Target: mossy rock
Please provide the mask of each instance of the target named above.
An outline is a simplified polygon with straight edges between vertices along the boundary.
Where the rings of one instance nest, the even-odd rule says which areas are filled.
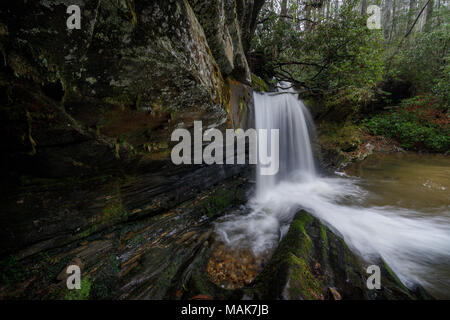
[[[252,79],[252,87],[255,91],[262,92],[269,92],[270,89],[268,84],[262,79],[256,75],[252,73],[251,77]]]
[[[329,149],[333,149],[339,152],[352,152],[358,149],[362,143],[363,132],[360,127],[350,122],[341,123],[329,122],[322,122],[319,127],[319,139],[320,143],[324,148]]]
[[[320,300],[327,299],[336,299],[336,295],[341,299],[377,299],[392,300],[397,299],[406,300],[432,298],[421,288],[412,291],[406,287],[384,261],[379,262],[381,273],[381,282],[382,286],[380,290],[369,290],[366,285],[368,276],[365,269],[368,264],[360,257],[351,251],[342,239],[320,221],[304,210],[300,210],[296,215],[287,234],[281,242],[266,267],[249,287],[243,290],[249,296],[256,299]]]
[[[263,271],[255,280],[249,292],[253,297],[260,299],[307,299],[320,297],[323,285],[321,280],[314,276],[310,267],[310,263],[313,247],[313,241],[306,231],[307,226],[314,221],[313,217],[305,211],[301,211],[295,216],[288,233],[282,241],[272,257],[268,265]]]

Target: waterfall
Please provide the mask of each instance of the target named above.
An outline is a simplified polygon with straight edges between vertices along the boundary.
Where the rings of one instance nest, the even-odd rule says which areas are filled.
[[[230,247],[247,247],[257,254],[274,249],[287,231],[296,212],[301,208],[305,209],[338,232],[349,246],[368,261],[381,256],[397,274],[402,281],[408,285],[419,283],[425,287],[430,287],[429,275],[434,273],[433,265],[438,264],[445,270],[450,270],[450,218],[450,213],[447,209],[439,216],[430,215],[425,218],[423,213],[399,207],[373,207],[362,204],[369,193],[358,185],[358,179],[345,176],[324,177],[316,173],[311,149],[309,128],[312,129],[312,123],[308,124],[309,114],[305,107],[292,90],[286,89],[287,84],[281,83],[282,89],[277,93],[254,93],[256,128],[261,129],[279,129],[280,170],[276,176],[257,176],[256,195],[250,200],[245,209],[229,215],[217,223],[216,231],[222,241]],[[450,282],[445,273],[434,276],[438,285],[448,291]]]
[[[277,174],[273,176],[264,176],[258,173],[257,176],[257,196],[262,197],[273,188],[278,183],[293,177],[293,173],[315,176],[315,167],[311,148],[310,135],[307,128],[313,126],[309,112],[293,89],[285,89],[289,84],[281,82],[278,93],[254,93],[255,107],[255,121],[256,129],[279,129],[279,147],[279,162],[280,166]],[[272,147],[268,145],[268,151]]]

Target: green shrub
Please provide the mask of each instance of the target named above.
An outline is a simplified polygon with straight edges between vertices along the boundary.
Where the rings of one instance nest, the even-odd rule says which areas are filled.
[[[449,62],[450,24],[441,24],[429,32],[422,32],[412,35],[410,41],[405,42],[405,46],[395,56],[392,62],[392,67],[388,69],[386,76],[409,81],[412,83],[416,93],[421,93],[433,91],[436,94],[448,97],[448,90],[449,86],[448,82],[450,69]],[[392,53],[387,55],[391,57]]]
[[[334,123],[324,122],[319,126],[320,133],[320,137],[319,137],[321,144],[328,148],[335,148],[340,151],[349,152],[355,151],[362,143],[362,132],[360,128],[350,122],[347,122],[343,124],[339,123]]]
[[[430,97],[415,97],[403,101],[402,105],[397,109],[389,113],[377,115],[363,121],[363,123],[370,133],[377,135],[381,135],[398,140],[403,148],[411,150],[425,150],[435,152],[447,152],[450,148],[450,130],[447,122],[444,118],[442,123],[433,120],[439,114],[442,118],[447,117],[441,105],[434,104]]]
[[[323,100],[321,104],[323,106],[319,113],[321,114],[322,118],[337,121],[345,121],[359,118],[361,112],[370,102],[373,97],[373,91],[369,89],[350,86],[350,87],[340,90],[333,95],[326,96]]]
[[[256,75],[252,73],[251,75],[252,83],[252,87],[255,91],[262,92],[268,92],[269,90],[269,85],[262,79]]]
[[[445,65],[440,69],[442,69],[442,73],[440,76],[436,77],[434,83],[435,83],[432,89],[433,93],[438,97],[440,98],[442,102],[446,107],[448,110],[450,107],[450,57],[446,57],[445,61],[446,61]]]

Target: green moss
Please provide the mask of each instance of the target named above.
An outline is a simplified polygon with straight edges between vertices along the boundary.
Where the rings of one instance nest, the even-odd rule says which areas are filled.
[[[326,228],[321,222],[320,224],[320,235],[322,243],[322,257],[323,261],[327,261],[328,259],[328,238]]]
[[[117,201],[109,203],[103,210],[102,221],[104,223],[106,223],[120,221],[128,216],[128,212],[124,209],[121,199]]]
[[[373,93],[371,90],[364,88],[359,88],[350,86],[350,87],[341,90],[335,94],[328,96],[322,100],[320,104],[324,109],[319,111],[322,118],[334,121],[343,122],[358,119],[362,110],[370,103]]]
[[[269,91],[269,87],[267,83],[262,79],[256,75],[252,73],[251,75],[252,83],[252,87],[255,91],[262,92],[267,92]]]
[[[128,107],[132,107],[135,106],[138,99],[136,97],[129,94],[120,88],[113,88],[112,91],[112,95],[108,97],[103,98],[103,102],[112,106],[120,106],[123,110]],[[107,109],[104,110],[107,111]]]
[[[96,227],[98,226],[93,226],[75,235],[74,239],[82,239],[87,237],[96,232],[98,228]]]
[[[120,263],[116,256],[113,254],[108,257],[108,258],[97,274],[100,274],[100,277],[97,277],[93,282],[91,288],[91,298],[96,300],[101,299],[110,299],[114,296],[115,290],[116,285],[119,279],[118,276],[120,272]]]
[[[340,152],[349,152],[354,151],[361,145],[362,141],[362,129],[350,122],[340,123],[328,122],[324,122],[320,124],[319,129],[320,134],[319,137],[320,143],[328,149],[334,149]]]
[[[129,244],[133,247],[136,247],[142,244],[144,240],[143,236],[141,235],[143,234],[139,234],[137,235],[133,238]]]
[[[275,299],[279,298],[283,291],[288,280],[290,281],[288,292],[297,298],[311,299],[320,295],[321,283],[311,272],[309,266],[311,262],[311,253],[313,242],[307,233],[305,227],[315,220],[310,214],[303,210],[297,213],[291,225],[287,235],[283,239],[266,267],[263,271],[255,280],[254,285],[249,291],[250,294],[255,294],[258,298],[265,299]]]
[[[323,285],[320,280],[313,275],[307,263],[304,258],[300,258],[292,254],[291,254],[289,258],[290,262],[290,269],[291,271],[289,281],[289,294],[290,298],[300,298],[308,300],[314,300],[321,296],[321,293]]]
[[[89,277],[84,277],[81,281],[81,289],[68,290],[64,297],[65,300],[88,300],[90,295],[91,287],[91,283],[89,279]]]
[[[244,194],[244,190],[240,188],[236,189],[230,189],[223,187],[219,187],[209,196],[206,204],[205,205],[208,217],[212,218],[213,217],[220,214],[225,210],[231,206],[235,204],[241,203],[245,200]]]
[[[354,271],[354,267],[353,265],[345,264],[345,269],[347,278],[349,283],[350,283],[353,285],[358,285],[360,282],[361,284],[361,277]],[[348,259],[344,259],[347,261],[348,261]]]
[[[388,274],[391,279],[395,284],[397,286],[401,289],[405,291],[406,292],[410,292],[397,276],[385,261],[382,258],[382,264],[383,268]]]
[[[387,299],[394,300],[399,300],[397,299],[406,300],[414,300],[418,298],[421,299],[427,299],[431,298],[420,286],[415,290],[419,292],[412,292],[404,285],[393,271],[383,259],[381,259],[380,264],[381,272],[381,276],[382,290],[383,294]]]
[[[40,265],[40,269],[44,277],[48,282],[55,281],[56,278],[61,271],[62,270],[64,270],[67,265],[71,262],[74,257],[74,255],[69,255],[56,261],[52,262],[49,257],[48,253],[44,253],[44,258],[41,258],[41,261],[39,261]],[[42,255],[38,256],[42,257]]]

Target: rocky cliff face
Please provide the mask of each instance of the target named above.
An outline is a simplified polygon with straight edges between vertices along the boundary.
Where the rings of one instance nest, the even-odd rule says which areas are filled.
[[[195,120],[202,120],[203,126],[244,128],[252,126],[252,90],[250,86],[250,74],[245,54],[258,12],[264,1],[249,1],[218,0],[212,1],[188,0],[83,0],[73,1],[81,7],[81,30],[68,30],[66,25],[68,1],[61,0],[19,1],[0,4],[0,49],[1,55],[0,92],[1,134],[5,141],[2,156],[2,191],[5,197],[0,216],[2,227],[0,255],[16,252],[22,258],[50,248],[72,242],[120,223],[148,215],[154,215],[194,196],[199,191],[239,171],[238,167],[173,166],[170,161],[170,134],[176,128],[191,128]]]
[[[416,298],[421,293],[412,293],[401,285],[386,266],[383,271],[389,281],[379,296],[373,296],[365,290],[362,264],[339,237],[306,212],[300,212],[294,220],[289,232],[264,269],[251,283],[235,290],[226,290],[204,277],[218,244],[212,231],[215,218],[236,209],[247,201],[249,167],[242,166],[174,166],[170,160],[170,134],[175,127],[191,129],[194,121],[202,119],[203,125],[221,129],[253,127],[251,77],[246,57],[258,13],[264,0],[43,0],[33,1],[19,0],[0,4],[0,130],[4,143],[1,157],[0,254],[0,298],[59,299],[116,299],[277,298],[300,299],[351,298]],[[66,266],[77,264],[82,270],[82,290],[71,292],[66,287]],[[81,30],[66,30],[67,6],[74,3],[81,6]]]

